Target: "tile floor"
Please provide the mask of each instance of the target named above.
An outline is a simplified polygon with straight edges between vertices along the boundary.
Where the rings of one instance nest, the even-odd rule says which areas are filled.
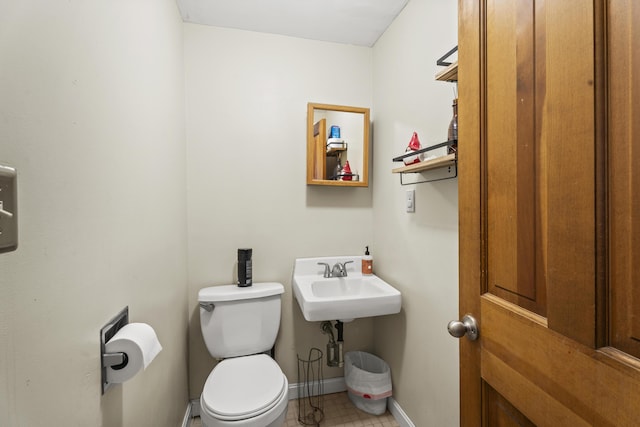
[[[323,427],[399,427],[399,425],[388,411],[379,416],[371,415],[356,408],[349,399],[346,392],[324,395],[324,419],[319,425]],[[289,403],[286,421],[283,427],[297,427],[301,425],[297,420],[298,412],[298,404],[297,400],[291,400]],[[190,427],[203,427],[199,418],[194,418],[191,423]]]

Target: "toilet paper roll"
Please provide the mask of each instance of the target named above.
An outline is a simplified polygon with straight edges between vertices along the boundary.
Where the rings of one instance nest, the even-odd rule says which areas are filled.
[[[107,383],[121,383],[128,380],[134,376],[142,369],[146,368],[162,349],[161,345],[153,328],[147,324],[143,323],[129,323],[120,329],[105,345],[105,353],[112,353],[122,352],[127,354],[128,362],[124,368],[120,369],[114,369],[111,367],[107,367]]]

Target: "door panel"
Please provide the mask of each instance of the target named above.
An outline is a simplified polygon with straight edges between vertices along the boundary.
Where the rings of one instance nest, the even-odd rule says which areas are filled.
[[[459,0],[459,98],[460,316],[469,313],[479,319],[480,339],[472,342],[464,339],[460,342],[461,426],[527,425],[548,426],[637,426],[640,412],[640,268],[634,266],[640,258],[640,147],[640,111],[640,2],[633,0],[516,0]]]
[[[596,263],[595,184],[595,147],[600,141],[595,141],[595,124],[594,103],[595,98],[594,29],[594,3],[583,0],[544,0],[546,69],[544,77],[546,92],[542,116],[541,146],[544,152],[541,161],[545,166],[546,184],[539,190],[545,199],[545,238],[548,324],[550,328],[588,346],[595,346]]]
[[[582,53],[593,49],[593,14],[586,10],[584,1],[540,1],[522,0],[515,2],[486,0],[486,138],[482,147],[486,154],[487,199],[488,291],[548,318],[551,326],[588,345],[594,345],[593,313],[566,309],[572,305],[596,307],[593,285],[595,259],[594,208],[594,60]],[[573,321],[582,327],[565,329]],[[546,299],[548,293],[554,294],[548,303]]]
[[[611,139],[616,141],[615,148],[610,151],[611,173],[610,189],[611,245],[611,269],[612,273],[611,288],[612,303],[611,310],[611,342],[613,346],[640,358],[640,285],[640,269],[637,264],[640,259],[640,157],[638,152],[640,144],[640,40],[640,3],[632,0],[618,0],[610,2],[609,10],[611,18],[618,28],[612,32],[609,47],[611,60],[609,68],[610,84],[610,125]]]
[[[494,389],[486,383],[483,383],[484,394],[488,401],[486,414],[487,424],[493,427],[532,427],[536,426]]]
[[[530,274],[533,270],[545,264],[535,261],[542,256],[542,246],[535,242],[542,236],[536,236],[536,230],[540,230],[539,222],[541,218],[535,190],[540,184],[536,179],[538,128],[536,107],[543,104],[544,96],[537,97],[537,90],[544,94],[543,79],[536,79],[536,13],[530,0],[507,2],[487,0],[486,42],[487,114],[486,118],[487,138],[491,143],[486,146],[488,198],[488,291],[542,315],[546,314],[546,289],[543,270],[538,274]]]
[[[640,389],[640,376],[633,365],[640,366],[628,358],[629,365],[625,367],[619,365],[623,358],[607,349],[599,350],[591,349],[548,329],[540,317],[522,310],[491,295],[485,295],[481,299],[483,348],[482,376],[486,381],[529,416],[536,425],[561,426],[593,425],[600,426],[637,426],[640,407],[637,393]]]

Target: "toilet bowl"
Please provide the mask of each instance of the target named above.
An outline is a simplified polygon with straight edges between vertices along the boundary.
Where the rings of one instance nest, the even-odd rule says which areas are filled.
[[[225,426],[252,427],[278,427],[283,424],[288,406],[288,381],[275,361],[267,355],[261,355],[246,356],[223,360],[216,366],[207,379],[201,397],[201,418],[204,424],[209,427]]]
[[[214,368],[207,378],[200,399],[200,415],[204,427],[281,427],[285,422],[288,405],[288,380],[275,360],[264,353],[273,347],[280,323],[281,294],[285,291],[283,285],[278,283],[254,283],[252,287],[220,286],[201,289],[198,296],[200,308],[201,327],[205,343],[212,356],[223,359]]]
[[[288,405],[288,381],[275,361],[267,355],[261,355],[246,356],[223,360],[216,366],[207,379],[200,399],[201,407],[201,418],[204,424],[209,427],[225,426],[250,427],[280,427],[284,422]]]

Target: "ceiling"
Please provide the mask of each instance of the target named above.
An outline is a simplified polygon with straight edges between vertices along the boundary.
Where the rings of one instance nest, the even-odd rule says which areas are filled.
[[[372,47],[409,0],[176,0],[184,22],[231,28],[317,40]]]

